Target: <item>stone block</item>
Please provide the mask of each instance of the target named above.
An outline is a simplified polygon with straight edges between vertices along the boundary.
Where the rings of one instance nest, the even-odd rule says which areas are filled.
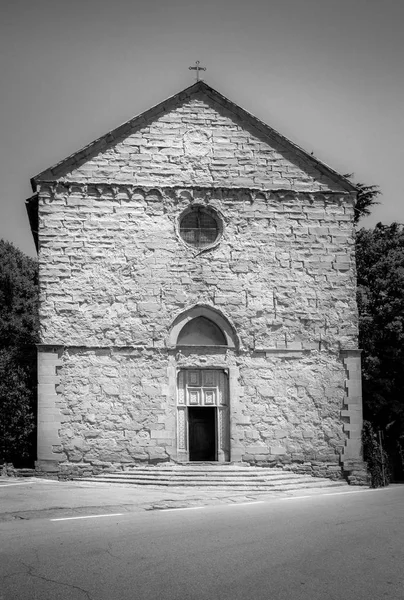
[[[362,398],[360,394],[352,394],[351,396],[350,389],[348,395],[346,398],[344,402],[349,406],[349,411],[353,405],[354,406],[361,407],[362,405]]]
[[[360,440],[348,439],[346,445],[343,450],[343,461],[347,460],[360,460],[362,457],[362,445]]]
[[[53,383],[38,383],[38,394],[42,396],[46,396],[51,397],[56,395],[55,383],[51,382]]]
[[[119,385],[107,384],[102,384],[102,389],[105,394],[109,396],[119,396],[120,392],[119,387]]]
[[[270,446],[269,449],[269,453],[272,455],[281,455],[286,454],[286,449],[282,446]]]
[[[344,417],[348,417],[349,419],[349,423],[352,424],[356,424],[361,426],[361,428],[363,424],[362,407],[361,405],[356,405],[358,406],[358,410],[352,410],[351,408],[348,410],[341,411],[341,416]]]
[[[267,454],[269,450],[267,446],[265,445],[252,445],[245,448],[249,455],[261,454]]]
[[[168,456],[164,448],[155,447],[155,448],[149,450],[147,453],[149,460],[153,461],[156,460],[167,460]]]
[[[60,470],[59,460],[52,458],[47,458],[43,457],[38,459],[35,463],[36,470],[40,473],[58,473]]]
[[[160,304],[152,302],[139,302],[138,304],[138,308],[139,312],[147,313],[149,314],[153,314],[158,313],[161,309],[161,308]]]
[[[362,429],[362,422],[358,423],[344,423],[344,431],[354,432],[360,435],[360,433]]]
[[[288,432],[282,429],[275,429],[273,434],[276,439],[282,439],[287,437],[288,436]]]
[[[154,438],[160,440],[170,440],[175,439],[175,434],[173,431],[159,430],[153,431],[155,430],[151,431],[151,438]]]
[[[83,437],[87,439],[92,438],[97,438],[101,436],[102,435],[102,431],[99,429],[91,429],[93,430],[84,431],[83,435],[85,436]]]

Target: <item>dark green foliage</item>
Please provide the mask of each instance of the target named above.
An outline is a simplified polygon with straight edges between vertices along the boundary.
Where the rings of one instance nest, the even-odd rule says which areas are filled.
[[[371,214],[371,207],[379,203],[376,198],[381,194],[379,187],[376,185],[372,185],[368,186],[362,183],[356,183],[354,184],[357,189],[357,198],[356,205],[354,211],[354,222],[358,223],[359,219],[363,217]],[[353,174],[348,174],[344,175],[349,179],[353,178]]]
[[[363,425],[362,436],[364,459],[367,463],[368,471],[370,475],[372,488],[387,486],[390,480],[389,461],[388,455],[382,446],[381,435],[376,433],[369,421],[365,421]]]
[[[356,186],[358,190],[357,200],[354,212],[354,222],[357,223],[361,217],[367,216],[371,214],[370,208],[374,205],[379,203],[376,199],[380,192],[380,191],[377,185],[367,186],[361,183],[357,183]]]
[[[37,340],[38,323],[37,308],[38,301],[37,282],[37,262],[26,256],[10,243],[0,240],[0,348],[19,347],[35,344]]]
[[[395,223],[387,226],[380,223],[372,230],[358,230],[356,241],[356,249],[358,280],[358,304],[360,323],[360,346],[362,350],[364,413],[366,419],[370,420],[377,429],[382,429],[386,436],[386,445],[395,469],[399,471],[400,441],[404,441],[404,233],[403,226]]]
[[[26,256],[10,243],[0,240],[0,462],[12,462],[17,465],[24,464],[24,459],[33,458],[33,437],[36,393],[36,354],[35,343],[37,342],[38,322],[37,309],[38,301],[37,262]]]
[[[0,413],[1,417],[0,438],[0,463],[11,462],[18,465],[29,456],[32,444],[31,437],[34,427],[33,401],[32,386],[30,386],[30,375],[27,370],[20,366],[18,359],[11,350],[0,350]]]

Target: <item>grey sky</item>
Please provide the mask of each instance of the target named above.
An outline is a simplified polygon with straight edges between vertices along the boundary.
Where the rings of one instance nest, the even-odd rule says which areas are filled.
[[[108,2],[101,0],[2,0],[0,27],[0,237],[12,241],[25,252],[35,255],[24,204],[31,192],[29,181],[31,177],[126,120],[191,84],[195,75],[187,68],[198,59],[209,69],[203,76],[207,83],[342,173],[355,172],[356,180],[379,185],[383,193],[382,203],[362,225],[371,226],[378,222],[404,221],[401,180],[404,127],[403,104],[404,38],[403,34],[404,4],[401,0],[242,0],[116,0]]]

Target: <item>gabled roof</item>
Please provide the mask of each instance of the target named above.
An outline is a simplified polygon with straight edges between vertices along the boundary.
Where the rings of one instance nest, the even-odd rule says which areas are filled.
[[[89,160],[98,153],[114,144],[162,113],[167,112],[173,107],[200,93],[218,105],[228,110],[239,120],[248,122],[264,138],[266,137],[276,141],[288,151],[292,153],[306,164],[316,169],[323,175],[339,185],[348,192],[357,192],[355,186],[346,178],[307,152],[274,129],[212,88],[203,81],[199,81],[126,122],[118,127],[95,140],[83,148],[35,176],[31,180],[31,185],[35,193],[38,181],[52,181],[63,176],[65,172],[71,171]]]

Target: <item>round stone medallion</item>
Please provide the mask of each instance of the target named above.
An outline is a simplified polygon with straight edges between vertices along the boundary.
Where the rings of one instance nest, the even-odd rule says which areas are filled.
[[[210,148],[209,137],[207,133],[194,129],[185,133],[183,138],[185,151],[188,156],[205,156],[210,153]]]

